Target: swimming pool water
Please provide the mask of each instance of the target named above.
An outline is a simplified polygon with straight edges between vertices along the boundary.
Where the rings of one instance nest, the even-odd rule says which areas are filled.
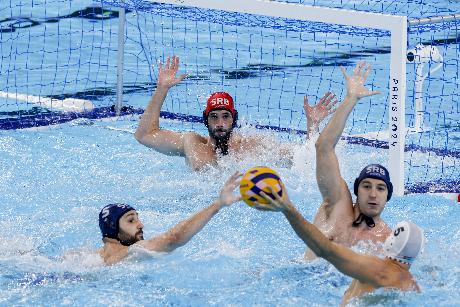
[[[97,219],[99,210],[109,202],[127,202],[139,210],[147,238],[166,230],[193,212],[210,204],[216,197],[223,181],[236,169],[243,171],[257,160],[272,166],[269,156],[248,158],[236,164],[231,157],[220,161],[220,167],[196,173],[190,171],[182,158],[165,156],[137,144],[131,133],[137,125],[137,117],[117,121],[93,122],[74,122],[51,129],[9,132],[0,136],[1,183],[0,192],[3,208],[0,212],[0,305],[110,305],[114,306],[143,305],[155,306],[174,305],[200,306],[207,305],[282,305],[293,306],[302,305],[323,306],[338,305],[350,279],[344,276],[323,260],[307,263],[302,261],[304,246],[281,214],[259,212],[240,202],[223,210],[195,237],[188,244],[169,254],[155,254],[135,249],[126,260],[116,266],[106,267],[92,252],[101,245]],[[411,268],[422,289],[422,293],[404,293],[380,290],[361,299],[356,305],[415,306],[443,305],[452,307],[460,302],[458,287],[460,240],[458,204],[441,197],[425,195],[410,195],[403,197],[394,197],[387,205],[382,217],[392,226],[402,219],[410,219],[424,228],[428,241],[424,253]],[[314,177],[312,147],[310,143],[297,149],[296,162],[292,168],[276,167],[286,183],[291,197],[307,219],[312,220],[321,200]],[[351,161],[383,159],[378,152],[352,149],[345,144],[340,144],[338,152],[342,163],[342,174],[350,184],[362,166]],[[355,249],[365,252],[368,248],[363,244]]]
[[[267,152],[240,160],[232,155],[219,160],[219,165],[197,173],[192,172],[181,157],[164,156],[137,143],[133,136],[139,117],[130,117],[97,121],[82,119],[53,127],[0,132],[0,203],[0,306],[59,306],[63,305],[114,306],[208,306],[246,306],[251,305],[274,306],[337,306],[350,280],[323,260],[308,263],[301,260],[305,247],[281,214],[259,212],[239,202],[216,215],[203,230],[186,245],[169,254],[154,254],[135,248],[124,262],[110,267],[104,266],[94,251],[102,245],[97,215],[104,205],[115,202],[127,202],[139,210],[146,238],[161,233],[198,210],[208,205],[216,198],[223,183],[235,170],[243,171],[250,167],[263,164],[273,167],[279,172],[286,184],[291,198],[307,219],[312,220],[321,200],[315,179],[313,141],[303,145],[302,137],[280,133],[255,131],[243,126],[243,133],[264,133],[271,137],[294,141],[296,149],[295,164],[291,167],[275,164],[276,152]],[[413,220],[423,228],[428,239],[425,251],[412,269],[422,289],[421,293],[405,293],[379,290],[362,298],[352,305],[404,306],[455,306],[460,304],[459,284],[460,258],[459,203],[435,195],[409,195],[404,197],[392,197],[382,216],[391,227],[403,219]],[[275,95],[270,98],[284,104],[282,117],[269,107],[272,100],[260,101],[260,90],[272,81],[267,68],[256,78],[240,81],[232,79],[221,80],[211,73],[209,80],[197,74],[188,82],[173,89],[166,104],[170,109],[199,114],[201,109],[182,104],[178,96],[187,95],[198,101],[213,89],[238,85],[247,91],[236,93],[260,104],[254,106],[244,105],[245,121],[263,120],[266,114],[259,111],[268,109],[272,120],[293,116],[298,128],[304,128],[300,89],[295,100],[283,99]],[[384,150],[340,142],[338,148],[342,174],[350,186],[361,168],[369,162],[385,163],[387,158]],[[94,72],[88,63],[97,60],[91,56],[94,49],[88,50],[85,65],[78,66],[75,57],[68,55],[62,42],[59,60],[69,61],[70,71],[80,77],[74,86],[75,93],[85,87],[87,69],[101,84],[114,86],[115,75]],[[140,68],[145,78],[138,82],[139,89],[126,97],[131,105],[145,108],[152,86],[147,65],[126,61],[128,71]],[[30,75],[21,75],[22,68],[17,68],[18,79],[1,79],[2,84],[17,86],[48,94],[40,83],[35,83],[35,68]],[[455,163],[443,157],[436,157],[428,173],[418,171],[417,180],[432,176],[436,178],[439,165],[450,167],[449,175],[455,177]],[[206,134],[203,124],[162,121],[162,127],[178,130],[193,130]],[[38,15],[55,16],[66,14],[57,1],[48,2],[49,7],[37,2]],[[385,98],[383,94],[373,102],[365,101],[357,108],[374,108],[376,118],[380,119]],[[371,57],[380,72],[387,69],[388,53]],[[154,60],[179,50],[166,46],[145,57]],[[50,30],[64,30],[70,23],[68,18],[55,23],[43,23]],[[339,74],[336,67],[325,67],[321,72],[309,68],[313,76]],[[297,57],[290,57],[281,72],[286,75],[298,73],[299,68],[289,66]],[[81,36],[80,29],[94,25],[94,21],[82,20],[69,37]],[[310,86],[318,91],[311,95],[322,95],[321,79],[312,77]],[[95,104],[102,105],[114,102],[113,92],[109,92]],[[40,47],[33,39],[22,43],[40,54]],[[455,59],[457,52],[454,44],[446,48],[447,56]],[[374,83],[384,88],[387,82],[377,73]],[[368,253],[369,246],[363,243],[354,249]],[[195,69],[195,59],[190,55],[186,64]],[[25,6],[18,14],[26,16],[30,13]],[[47,48],[53,48],[56,37],[51,37]],[[447,78],[455,81],[456,73],[454,69]],[[359,124],[351,128],[359,130],[368,128]],[[137,50],[127,41],[128,52]],[[30,83],[22,83],[24,76],[30,77]],[[341,92],[342,84],[337,81],[334,85]],[[423,153],[414,153],[415,158],[422,159]],[[89,35],[76,42],[88,42]],[[240,41],[241,46],[250,45],[248,41]],[[39,63],[32,58],[27,65]],[[445,87],[456,87],[446,81]],[[23,106],[12,105],[13,111]],[[54,77],[45,73],[43,79]],[[355,1],[348,1],[346,5],[354,5]],[[358,122],[362,113],[356,112]]]

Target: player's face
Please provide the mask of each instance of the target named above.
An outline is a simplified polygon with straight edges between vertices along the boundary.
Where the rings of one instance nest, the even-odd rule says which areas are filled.
[[[128,245],[130,245],[144,239],[143,234],[143,228],[144,226],[140,220],[139,220],[137,212],[133,210],[126,212],[120,219],[119,222],[119,232],[118,236],[121,241]]]
[[[384,208],[387,201],[388,190],[386,185],[384,181],[377,179],[370,178],[366,178],[360,182],[358,189],[358,200],[360,211],[364,214],[370,217],[380,216],[380,215]]]
[[[208,128],[210,136],[216,139],[223,139],[228,138],[233,129],[232,127],[233,123],[233,117],[231,112],[227,110],[214,110],[209,112],[208,119]]]

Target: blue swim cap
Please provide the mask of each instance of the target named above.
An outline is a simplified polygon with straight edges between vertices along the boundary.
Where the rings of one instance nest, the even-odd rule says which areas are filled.
[[[99,226],[103,237],[113,238],[118,240],[119,226],[119,221],[122,216],[127,212],[136,209],[126,204],[116,203],[114,204],[110,204],[106,206],[100,211],[99,216]]]
[[[368,178],[378,179],[384,181],[386,185],[388,190],[387,201],[390,201],[393,191],[393,186],[390,180],[390,176],[388,170],[384,166],[377,164],[370,164],[363,169],[360,174],[358,178],[355,179],[354,186],[354,193],[357,197],[358,193],[358,188],[361,181]]]

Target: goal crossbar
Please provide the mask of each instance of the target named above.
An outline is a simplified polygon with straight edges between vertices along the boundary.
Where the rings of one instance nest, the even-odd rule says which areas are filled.
[[[389,159],[388,164],[394,187],[394,194],[399,195],[404,195],[404,157],[405,135],[405,113],[406,77],[407,28],[408,24],[407,16],[390,15],[386,14],[365,12],[305,5],[262,0],[235,0],[231,1],[221,0],[161,0],[162,3],[185,7],[194,7],[224,11],[283,18],[342,25],[376,29],[389,31],[391,35],[391,47],[388,106],[389,110]]]

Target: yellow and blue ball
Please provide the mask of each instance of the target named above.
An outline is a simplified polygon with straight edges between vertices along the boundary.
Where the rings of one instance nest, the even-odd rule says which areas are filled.
[[[272,169],[264,166],[260,166],[249,169],[243,176],[240,183],[240,192],[243,199],[248,205],[252,207],[256,205],[254,202],[258,202],[260,204],[268,204],[268,201],[260,195],[261,190],[273,199],[275,199],[274,195],[271,192],[268,187],[271,186],[277,194],[281,197],[283,192],[280,182],[280,178],[278,174]]]

